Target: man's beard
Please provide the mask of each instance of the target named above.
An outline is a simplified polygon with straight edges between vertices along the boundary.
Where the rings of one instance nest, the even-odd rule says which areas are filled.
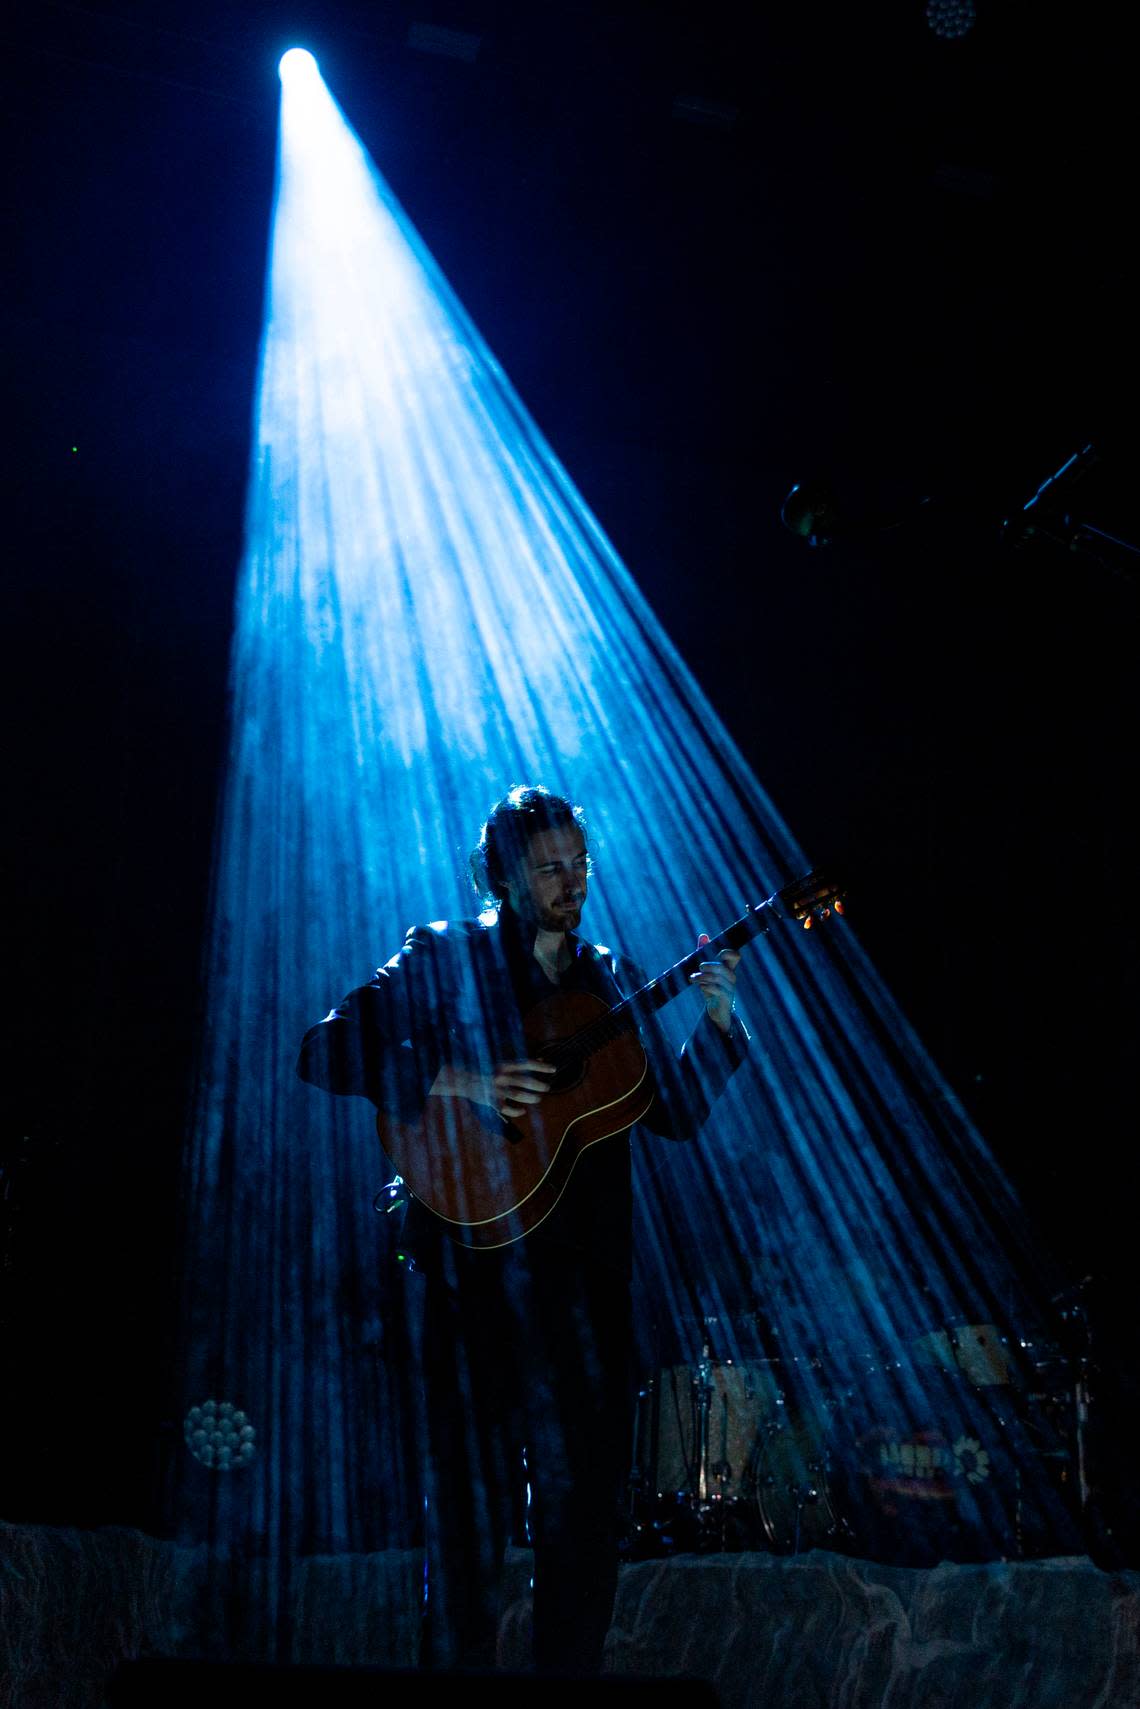
[[[535,911],[530,922],[535,928],[543,931],[564,933],[576,929],[580,921],[584,899],[576,902]]]

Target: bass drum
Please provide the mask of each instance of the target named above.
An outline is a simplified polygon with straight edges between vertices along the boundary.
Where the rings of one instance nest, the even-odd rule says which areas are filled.
[[[933,1369],[885,1368],[845,1395],[836,1413],[829,1441],[829,1477],[846,1522],[846,1549],[866,1559],[890,1565],[931,1566],[943,1561],[976,1562],[1007,1558],[1016,1553],[1018,1480],[1010,1414],[998,1387],[974,1388],[959,1377]]]
[[[761,1425],[747,1472],[746,1490],[764,1542],[774,1551],[791,1555],[815,1548],[835,1550],[884,1565],[932,1566],[943,1560],[966,1562],[1008,1558],[1017,1552],[1018,1464],[1016,1424],[997,1385],[980,1389],[938,1370],[883,1366],[866,1372],[855,1386],[809,1406],[794,1407]]]

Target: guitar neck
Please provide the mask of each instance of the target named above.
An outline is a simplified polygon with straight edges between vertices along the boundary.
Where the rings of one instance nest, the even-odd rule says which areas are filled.
[[[714,960],[725,949],[739,950],[752,938],[768,930],[773,920],[791,918],[810,924],[811,915],[842,894],[837,884],[812,872],[755,906],[747,908],[744,914],[717,935],[613,1007],[579,1033],[548,1048],[544,1054],[552,1061],[584,1060],[618,1035],[635,1029],[642,1018],[659,1009],[689,987],[690,978],[704,962]]]
[[[773,920],[781,917],[775,908],[780,898],[773,896],[755,907],[749,908],[738,920],[619,1003],[611,1013],[614,1020],[628,1016],[628,1025],[636,1025],[642,1015],[656,1011],[690,987],[690,978],[704,962],[714,960],[723,949],[738,950],[754,937],[768,930]]]

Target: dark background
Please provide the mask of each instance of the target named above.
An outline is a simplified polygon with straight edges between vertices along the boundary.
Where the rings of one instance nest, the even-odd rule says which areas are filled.
[[[1125,1365],[1136,1210],[1130,1112],[1135,923],[1130,844],[1137,582],[1123,554],[1003,541],[1001,525],[1070,454],[1091,441],[1102,461],[1070,497],[1073,518],[1140,539],[1133,479],[1136,271],[1130,257],[1134,178],[1123,44],[1109,15],[978,1],[978,25],[962,42],[936,40],[917,0],[870,7],[517,3],[132,6],[25,4],[8,28],[1,73],[9,186],[2,344],[8,395],[7,628],[11,1049],[3,1146],[7,1416],[0,1511],[8,1519],[151,1522],[171,1327],[179,1153],[191,1062],[272,187],[279,53],[299,40],[316,52],[326,80],[801,842],[850,877],[852,920],[882,972],[1029,1203],[1063,1276],[1095,1276],[1099,1336]],[[830,481],[847,531],[815,551],[780,525],[784,493],[805,478]],[[409,47],[414,22],[477,34],[474,62]]]

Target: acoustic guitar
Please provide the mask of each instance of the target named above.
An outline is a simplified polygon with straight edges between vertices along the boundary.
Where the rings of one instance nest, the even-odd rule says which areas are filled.
[[[556,1206],[584,1149],[630,1129],[648,1110],[655,1094],[638,1031],[639,1021],[689,987],[690,975],[725,949],[737,950],[780,918],[805,925],[843,911],[840,887],[814,871],[752,908],[715,937],[614,1006],[589,992],[553,993],[528,1012],[523,1023],[528,1056],[557,1068],[539,1102],[509,1121],[491,1107],[460,1098],[430,1097],[418,1122],[405,1124],[380,1111],[376,1119],[380,1141],[410,1192],[466,1245],[492,1249],[518,1240],[538,1226]]]

